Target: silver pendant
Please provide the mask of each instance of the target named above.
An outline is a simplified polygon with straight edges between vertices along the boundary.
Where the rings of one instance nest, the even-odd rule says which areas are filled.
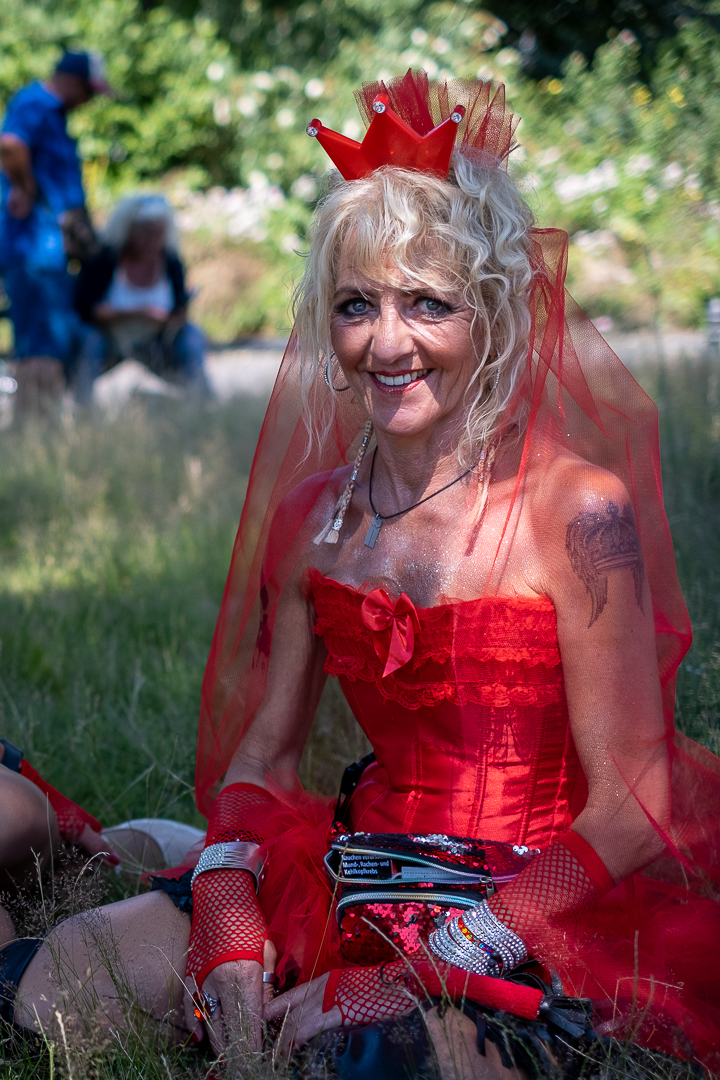
[[[371,522],[364,541],[365,547],[374,548],[379,532],[383,524],[383,519],[376,513]]]

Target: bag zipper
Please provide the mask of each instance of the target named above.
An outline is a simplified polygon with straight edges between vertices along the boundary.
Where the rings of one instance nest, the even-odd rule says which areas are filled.
[[[456,907],[471,908],[476,906],[483,897],[464,897],[463,895],[442,893],[434,891],[418,892],[374,892],[360,892],[341,898],[337,903],[337,911],[338,917],[344,908],[361,904],[391,902],[403,903],[408,902],[416,902],[433,903],[442,907]]]

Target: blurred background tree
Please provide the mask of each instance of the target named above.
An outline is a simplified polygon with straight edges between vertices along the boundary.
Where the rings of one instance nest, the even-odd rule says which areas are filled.
[[[595,0],[551,6],[493,0],[491,10],[463,0],[398,0],[390,14],[370,0],[307,0],[274,6],[263,0],[145,0],[27,0],[0,10],[0,106],[19,85],[48,73],[62,46],[85,45],[103,52],[118,97],[97,100],[70,119],[81,148],[90,203],[101,220],[114,197],[138,185],[163,189],[179,209],[185,251],[197,289],[196,312],[214,339],[281,330],[289,324],[288,298],[327,161],[303,129],[314,114],[354,139],[363,135],[352,93],[362,80],[399,75],[410,66],[423,67],[431,77],[476,76],[504,81],[512,107],[524,117],[511,164],[540,222],[566,228],[572,237],[571,282],[590,314],[622,327],[699,325],[706,300],[720,291],[720,17],[712,4],[627,0],[604,6]]]

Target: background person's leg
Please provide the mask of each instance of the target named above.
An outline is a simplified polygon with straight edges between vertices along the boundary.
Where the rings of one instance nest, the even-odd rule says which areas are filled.
[[[78,332],[78,336],[80,343],[73,367],[71,379],[74,390],[75,399],[81,406],[90,406],[92,399],[94,382],[104,371],[108,354],[107,336],[95,327],[83,323]]]
[[[18,389],[15,399],[15,413],[17,420],[32,415],[48,415],[53,413],[61,400],[64,387],[63,363],[72,347],[76,316],[72,308],[72,280],[64,268],[39,267],[28,263],[15,265],[5,270],[4,276],[6,288],[11,304],[11,319],[14,331]]]
[[[98,1028],[137,1032],[146,1016],[159,1023],[171,1042],[181,1042],[188,1038],[184,1014],[184,980],[191,919],[179,911],[164,892],[151,892],[79,915],[58,925],[47,938],[21,978],[15,1005],[15,1022],[34,1031],[57,1032],[57,1012],[61,1015],[68,1038],[77,1041]]]
[[[59,360],[48,356],[34,356],[18,362],[15,373],[18,386],[14,401],[16,419],[20,420],[31,416],[36,417],[51,415],[60,403],[65,384],[63,366]]]
[[[204,367],[205,339],[201,330],[193,324],[185,323],[179,329],[169,344],[164,349],[166,366],[172,370],[185,384],[206,396],[212,396]]]

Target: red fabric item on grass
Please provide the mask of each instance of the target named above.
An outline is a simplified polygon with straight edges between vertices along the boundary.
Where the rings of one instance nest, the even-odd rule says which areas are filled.
[[[60,835],[63,840],[70,842],[78,842],[87,824],[94,832],[101,832],[102,827],[99,821],[44,780],[24,757],[21,762],[20,773],[28,779],[45,794],[56,815]]]

